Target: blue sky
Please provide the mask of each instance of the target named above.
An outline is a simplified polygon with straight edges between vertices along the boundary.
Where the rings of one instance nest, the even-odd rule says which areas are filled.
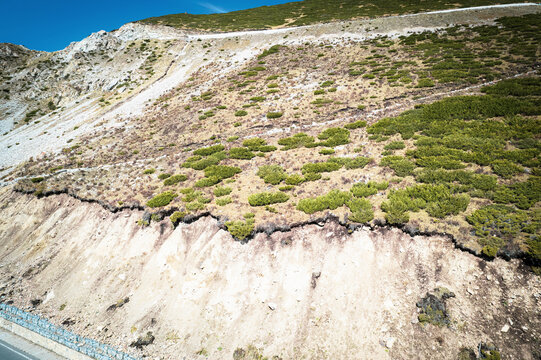
[[[289,2],[290,0],[259,0],[251,1],[229,0],[190,1],[176,0],[117,0],[95,0],[91,1],[71,0],[0,0],[0,42],[8,42],[23,45],[31,49],[50,51],[63,49],[73,41],[79,41],[93,32],[104,30],[108,31],[116,29],[128,22],[154,16],[185,12],[197,14],[224,12]]]

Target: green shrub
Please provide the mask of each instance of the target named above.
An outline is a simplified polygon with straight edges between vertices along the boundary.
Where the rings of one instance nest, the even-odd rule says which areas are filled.
[[[174,175],[164,180],[164,185],[167,186],[176,184],[187,180],[187,176],[182,174],[177,174],[179,175]]]
[[[157,177],[161,180],[164,180],[172,176],[170,175],[172,174],[167,173],[163,173],[161,174]]]
[[[243,110],[240,110],[236,111],[234,115],[238,117],[246,116],[248,114],[247,111]]]
[[[259,138],[255,137],[257,138],[246,139],[248,140],[243,141],[243,146],[248,148],[250,151],[254,151],[269,152],[276,150],[276,146],[267,145],[267,142],[263,139]]]
[[[238,167],[219,165],[215,165],[205,168],[205,176],[208,177],[216,177],[221,180],[232,177],[237,174],[241,172],[242,170]]]
[[[304,182],[305,180],[305,179],[302,175],[298,174],[292,174],[285,179],[285,183],[288,185],[298,185]]]
[[[307,173],[305,174],[304,175],[305,181],[315,181],[321,179],[322,177],[321,173]]]
[[[366,127],[367,124],[366,121],[360,120],[345,125],[344,128],[352,130],[355,129]]]
[[[541,96],[541,78],[537,77],[530,77],[526,78],[522,78],[503,80],[494,85],[484,87],[480,90],[487,94],[501,95],[508,96]]]
[[[250,101],[257,102],[263,102],[266,98],[262,96],[258,96],[250,98]]]
[[[152,168],[148,169],[145,169],[143,172],[143,174],[151,174],[155,173],[156,169]]]
[[[273,45],[268,49],[264,50],[258,57],[258,59],[259,59],[263,58],[272,54],[278,53],[282,45]]]
[[[371,221],[374,217],[374,213],[371,205],[369,201],[365,199],[360,199],[354,198],[347,201],[346,204],[352,212],[348,217],[349,220],[354,222],[361,223],[367,223]]]
[[[212,155],[206,158],[201,159],[201,160],[190,162],[186,161],[182,166],[184,167],[191,168],[195,170],[201,170],[205,169],[210,166],[220,164],[218,163],[222,160],[221,159],[220,157],[213,156],[217,154],[222,154],[221,152]]]
[[[182,211],[176,211],[170,216],[170,220],[172,223],[175,228],[183,219],[184,219],[187,214],[186,212]]]
[[[229,157],[233,159],[243,159],[247,160],[251,159],[256,156],[255,155],[254,153],[247,148],[243,147],[240,147],[236,148],[231,148],[229,151]]]
[[[330,155],[335,153],[335,150],[333,149],[322,149],[318,152],[322,155]]]
[[[331,190],[328,194],[324,195],[314,198],[306,198],[299,201],[297,205],[297,209],[304,212],[308,214],[312,214],[316,212],[327,210],[327,209],[334,210],[343,205],[349,200],[351,196],[349,192],[344,192],[337,190]]]
[[[272,119],[279,118],[283,116],[282,112],[268,112],[266,115],[267,118]]]
[[[329,87],[334,84],[334,81],[328,80],[326,81],[325,81],[319,86],[324,87]]]
[[[281,166],[277,165],[264,165],[259,168],[257,175],[265,181],[265,183],[276,185],[280,183],[287,178],[287,176],[284,170]]]
[[[225,196],[231,194],[232,190],[230,187],[223,187],[219,186],[214,189],[214,194],[216,197],[220,197]]]
[[[205,177],[195,182],[194,186],[199,188],[208,187],[218,184],[221,180],[218,176],[208,176],[210,177]]]
[[[230,204],[232,201],[231,197],[227,196],[227,197],[220,198],[216,200],[216,204],[219,206],[224,206]]]
[[[377,183],[372,181],[365,184],[361,183],[354,184],[350,190],[352,194],[356,197],[365,197],[376,194],[380,190],[384,190],[388,188],[388,182]]]
[[[147,206],[152,208],[165,206],[171,203],[172,200],[178,196],[175,193],[170,191],[165,192],[155,196],[147,202]]]
[[[501,159],[499,160],[495,160],[491,165],[493,171],[498,175],[504,178],[512,178],[513,176],[523,172],[525,170],[521,166],[514,163],[508,160]]]
[[[416,185],[400,190],[391,191],[388,196],[388,201],[384,202],[381,207],[386,214],[387,221],[392,224],[406,223],[409,219],[408,211],[416,212],[422,209],[426,209],[430,216],[442,218],[451,214],[455,215],[465,210],[469,203],[469,197],[466,195],[454,195],[455,192],[460,190],[455,187],[442,184],[438,185]]]
[[[30,179],[32,183],[40,183],[44,181],[45,180],[44,177],[35,177]]]
[[[396,176],[400,176],[401,177],[411,175],[416,166],[414,163],[400,156],[385,156],[380,162],[380,166],[386,166],[390,168],[394,171]]]
[[[349,142],[349,138],[350,134],[349,130],[342,128],[328,128],[318,135],[319,140],[326,140],[320,143],[321,146],[333,147],[341,145],[348,144]]]
[[[433,202],[429,203],[426,209],[427,213],[432,217],[443,218],[449,215],[456,215],[461,212],[465,211],[468,205],[470,200],[469,196],[465,195],[456,195],[454,196],[449,196],[448,198]]]
[[[427,156],[416,159],[416,163],[418,166],[431,168],[436,169],[436,168],[451,169],[461,169],[465,167],[465,166],[461,161],[453,159],[447,156]]]
[[[539,224],[533,224],[533,219],[529,217],[527,212],[519,210],[514,210],[513,208],[503,205],[489,205],[475,211],[465,219],[472,225],[476,235],[482,239],[490,239],[492,244],[494,239],[500,239],[503,241],[512,241],[519,236],[521,232],[531,232],[532,224],[534,228],[538,228]]]
[[[311,145],[309,144],[314,144],[315,140],[312,136],[308,136],[307,134],[303,133],[298,133],[291,137],[285,138],[283,138],[278,141],[278,144],[284,146],[283,150],[288,150],[301,147]]]
[[[348,161],[345,162],[345,167],[348,169],[358,169],[363,168],[369,163],[373,160],[373,159],[360,156],[359,156],[352,158],[348,158]]]
[[[394,141],[390,143],[386,145],[385,145],[384,149],[387,150],[397,150],[404,149],[405,147],[405,145],[403,141]]]
[[[289,200],[289,196],[282,192],[277,192],[273,193],[269,192],[265,192],[261,193],[253,194],[248,197],[248,201],[251,206],[264,206],[273,204],[277,203],[281,203],[285,202]]]
[[[416,87],[418,88],[433,87],[435,86],[434,82],[431,79],[427,78],[420,78]]]
[[[223,145],[219,144],[212,146],[198,149],[194,151],[193,152],[194,155],[205,156],[211,155],[224,150],[225,148]]]
[[[302,174],[306,176],[309,173],[315,173],[330,172],[335,171],[341,168],[342,164],[336,162],[328,161],[329,162],[312,163],[308,163],[303,165],[301,170]]]
[[[199,211],[205,209],[205,205],[202,203],[198,201],[194,201],[186,204],[186,209],[190,211]]]
[[[254,221],[227,221],[225,225],[230,234],[236,239],[242,241],[251,235],[254,229]]]

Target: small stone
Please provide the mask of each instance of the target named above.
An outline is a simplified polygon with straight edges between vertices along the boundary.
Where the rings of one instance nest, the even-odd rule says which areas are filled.
[[[467,292],[471,295],[475,294],[474,293],[472,289],[471,288],[467,288]]]
[[[393,346],[396,340],[394,337],[389,337],[385,339],[384,342],[386,348],[391,349]]]
[[[501,332],[507,333],[510,328],[509,324],[506,324],[502,327]]]
[[[274,311],[277,307],[278,306],[274,303],[268,303],[269,310],[270,309]]]

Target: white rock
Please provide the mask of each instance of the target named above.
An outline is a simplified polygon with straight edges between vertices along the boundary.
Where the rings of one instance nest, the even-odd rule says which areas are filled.
[[[269,302],[268,305],[269,308],[274,311],[277,307],[277,305],[275,303]]]
[[[510,328],[509,324],[506,324],[502,327],[501,332],[507,333]]]

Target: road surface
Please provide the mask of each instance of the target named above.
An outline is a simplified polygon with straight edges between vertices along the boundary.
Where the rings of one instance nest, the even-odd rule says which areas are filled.
[[[3,360],[64,360],[66,359],[18,336],[10,332],[0,329],[0,359]]]

